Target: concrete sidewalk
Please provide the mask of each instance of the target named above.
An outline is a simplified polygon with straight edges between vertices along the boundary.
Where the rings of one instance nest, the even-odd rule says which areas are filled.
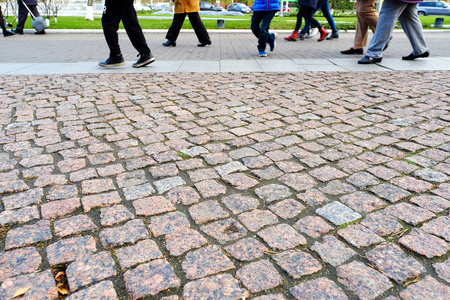
[[[290,31],[273,31],[279,33],[275,52],[268,52],[268,57],[261,58],[257,56],[256,39],[249,30],[210,30],[212,46],[201,48],[195,47],[198,42],[192,30],[185,30],[181,32],[175,48],[165,48],[160,44],[165,41],[166,30],[146,30],[145,34],[149,45],[157,60],[149,67],[134,70],[131,66],[136,59],[136,53],[125,33],[120,32],[120,42],[127,66],[113,69],[105,69],[97,66],[97,62],[106,58],[108,51],[102,32],[98,30],[70,31],[66,30],[49,30],[46,36],[35,36],[31,30],[24,35],[7,38],[2,43],[2,52],[7,53],[0,58],[0,74],[6,75],[43,74],[122,73],[196,72],[297,72],[320,71],[371,71],[426,70],[450,70],[450,31],[424,31],[431,54],[430,58],[413,61],[402,61],[401,56],[407,55],[412,51],[408,40],[402,31],[395,31],[390,47],[385,51],[382,63],[375,65],[358,65],[357,61],[364,55],[346,56],[338,52],[353,45],[354,32],[342,32],[337,40],[318,42],[316,37],[302,41],[288,42],[283,39]]]

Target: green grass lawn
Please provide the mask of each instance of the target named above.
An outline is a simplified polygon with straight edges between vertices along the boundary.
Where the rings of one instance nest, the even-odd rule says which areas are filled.
[[[50,19],[51,23],[49,29],[102,29],[100,18],[97,18],[93,21],[87,21],[82,17],[62,17],[58,17],[58,21],[56,24],[53,18]],[[244,16],[220,16],[220,18],[225,20],[225,29],[250,29],[250,23],[251,15],[246,15]],[[140,19],[140,23],[143,29],[168,29],[170,26],[172,21],[169,19],[165,20],[153,19]],[[271,29],[284,29],[291,30],[295,26],[296,16],[290,16],[288,17],[275,17],[271,24]],[[351,16],[347,17],[333,17],[339,30],[355,29],[356,23],[356,16]],[[207,29],[217,29],[217,20],[218,16],[203,16],[202,19]],[[433,28],[436,16],[420,16],[424,28],[430,29]],[[182,27],[185,29],[192,29],[190,22],[187,19]],[[450,17],[437,16],[438,17],[444,17],[444,25],[450,25]],[[316,15],[316,18],[323,24],[327,23],[325,18]],[[31,18],[28,18],[25,28],[31,28]],[[8,21],[10,22],[14,19],[9,16]],[[325,25],[326,29],[329,26]],[[120,28],[123,28],[122,24]]]

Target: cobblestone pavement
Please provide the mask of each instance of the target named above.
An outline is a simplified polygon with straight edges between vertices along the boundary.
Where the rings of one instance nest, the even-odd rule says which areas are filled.
[[[259,300],[304,299],[446,299],[450,293],[450,179],[450,72],[414,72],[340,73],[316,73],[306,81],[298,73],[278,74],[271,73],[175,74],[109,74],[0,77],[0,194],[1,206],[0,299],[54,299],[60,297],[68,299],[255,299]],[[57,296],[61,293],[70,291],[70,296]]]

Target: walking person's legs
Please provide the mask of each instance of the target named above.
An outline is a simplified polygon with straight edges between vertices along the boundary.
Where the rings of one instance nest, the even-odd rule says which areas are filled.
[[[203,47],[207,45],[211,45],[211,41],[208,33],[202,21],[198,12],[191,12],[193,13],[188,13],[189,20],[200,43],[201,44],[198,44],[199,47]]]
[[[21,1],[18,1],[18,22],[16,26],[16,28],[14,32],[18,34],[23,34],[23,32],[24,26],[28,16],[28,11]]]
[[[167,42],[163,43],[164,46],[176,46],[176,41],[178,37],[180,31],[184,22],[185,18],[187,14],[185,13],[175,13],[173,19],[172,23],[166,35]]]
[[[4,37],[10,36],[15,34],[10,31],[6,29],[6,25],[4,19],[4,17],[2,11],[0,6],[0,26],[2,29],[2,30]]]
[[[402,58],[404,60],[413,60],[420,57],[428,57],[429,55],[428,47],[425,40],[423,32],[422,25],[417,13],[417,4],[409,4],[403,11],[399,17],[399,21],[404,31],[410,42],[413,49],[411,54]]]
[[[118,34],[119,24],[123,14],[126,2],[131,0],[113,1],[115,0],[106,0],[104,6],[102,18],[102,24],[104,36],[108,46],[110,50],[110,54],[108,59],[104,61],[99,63],[100,66],[105,67],[112,67],[124,65],[124,60],[120,50]]]
[[[385,48],[386,44],[390,41],[395,24],[400,15],[408,4],[406,3],[395,0],[385,0],[380,13],[378,23],[374,34],[371,40],[365,57],[357,62],[360,64],[370,64],[374,63],[381,62],[382,58],[382,52]]]

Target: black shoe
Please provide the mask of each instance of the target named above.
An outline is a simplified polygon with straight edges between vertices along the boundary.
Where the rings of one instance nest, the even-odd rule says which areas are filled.
[[[164,43],[161,44],[164,46],[169,47],[171,46],[176,47],[176,42],[173,41],[173,42],[169,40],[168,40]]]
[[[204,47],[208,45],[211,45],[212,43],[210,40],[204,43],[203,42],[198,44],[197,46],[200,47]]]
[[[98,65],[102,67],[114,67],[121,66],[125,64],[122,54],[119,55],[114,57],[112,57],[110,56],[109,58],[102,62],[99,62]]]
[[[358,64],[371,64],[378,63],[382,61],[382,60],[381,56],[380,58],[374,58],[369,56],[365,56],[365,57],[358,61]]]
[[[33,34],[40,35],[46,34],[45,30],[43,30],[39,32],[36,32]]]
[[[403,60],[414,60],[418,58],[424,58],[429,57],[430,54],[429,51],[427,51],[419,55],[414,55],[412,52],[411,54],[407,56],[403,56],[402,59]]]
[[[12,29],[12,31],[11,29],[12,33],[22,35],[24,34],[23,30]]]
[[[349,50],[340,51],[341,54],[351,55],[352,54],[363,54],[363,48],[356,49],[352,48],[347,49]]]
[[[305,40],[304,39],[309,37],[309,34],[305,32],[302,32],[302,31],[298,34],[298,38],[301,40]]]
[[[332,34],[325,39],[327,40],[331,40],[340,38],[339,37],[339,36],[338,32],[332,32]]]
[[[150,64],[155,61],[155,59],[152,54],[153,53],[148,53],[150,54],[138,54],[139,58],[137,62],[132,65],[134,69],[135,68],[138,68],[143,67],[149,64]]]
[[[8,30],[5,30],[3,33],[3,35],[4,37],[16,35],[14,33]]]

